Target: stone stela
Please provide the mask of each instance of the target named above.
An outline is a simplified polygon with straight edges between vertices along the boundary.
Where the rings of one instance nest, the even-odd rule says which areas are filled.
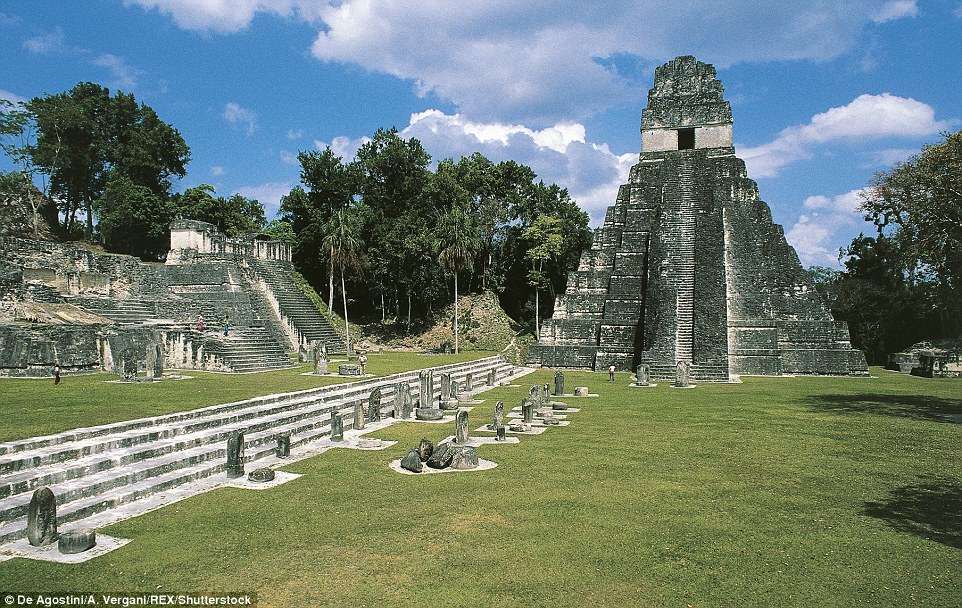
[[[658,67],[641,119],[641,153],[606,216],[575,271],[569,273],[566,291],[557,297],[553,317],[540,327],[539,342],[530,349],[529,362],[552,367],[631,370],[641,363],[649,365],[651,379],[675,380],[677,363],[688,363],[690,380],[698,382],[728,382],[738,375],[820,374],[866,376],[868,371],[863,352],[852,349],[846,323],[836,322],[771,215],[732,144],[732,114],[714,67],[685,55]]]

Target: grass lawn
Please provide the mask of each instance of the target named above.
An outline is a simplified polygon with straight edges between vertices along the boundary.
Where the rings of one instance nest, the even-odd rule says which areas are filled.
[[[915,378],[874,369],[875,379],[793,378],[747,378],[739,385],[703,385],[691,390],[628,388],[625,373],[610,385],[605,374],[567,373],[567,386],[589,385],[601,398],[567,400],[582,411],[570,414],[572,425],[523,439],[520,445],[479,447],[480,457],[498,462],[491,471],[416,477],[396,474],[385,466],[425,436],[437,441],[453,427],[399,423],[376,434],[401,443],[384,451],[336,450],[283,468],[304,476],[267,492],[223,488],[101,530],[134,542],[82,565],[65,566],[18,559],[0,562],[0,591],[256,592],[261,606],[733,606],[960,606],[962,597],[962,426],[942,416],[962,414],[962,381]],[[491,390],[471,414],[471,429],[488,420],[495,398],[516,406],[527,390],[523,387]],[[540,371],[524,379],[525,384],[550,381],[551,371]]]
[[[343,378],[302,375],[313,370],[312,364],[300,364],[295,369],[246,374],[227,374],[185,370],[184,375],[193,377],[188,380],[168,380],[152,383],[125,383],[107,382],[118,377],[113,374],[66,375],[60,385],[54,386],[52,379],[22,379],[0,378],[0,399],[3,409],[0,419],[0,442],[61,432],[71,429],[189,410],[263,395],[301,390],[343,382]],[[454,355],[420,355],[413,353],[387,352],[383,354],[370,353],[366,372],[379,376],[481,358],[495,354],[491,352],[469,351]],[[330,369],[336,371],[337,363],[332,363]]]

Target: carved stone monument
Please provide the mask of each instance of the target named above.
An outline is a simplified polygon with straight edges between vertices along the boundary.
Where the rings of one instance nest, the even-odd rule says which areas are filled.
[[[343,425],[343,420],[340,414],[335,411],[331,411],[331,421],[330,425],[331,429],[330,434],[330,440],[333,442],[338,442],[343,441],[344,430]]]
[[[311,342],[311,358],[314,365],[314,375],[326,375],[329,371],[328,366],[329,362],[327,352],[326,345],[317,340]]]
[[[522,399],[522,417],[524,423],[529,423],[533,422],[535,405],[530,399]]]
[[[676,368],[676,378],[673,386],[680,388],[687,388],[691,386],[689,382],[690,365],[685,361],[678,361]]]
[[[498,401],[494,408],[494,414],[492,427],[496,435],[496,441],[503,441],[505,438],[504,413],[504,405],[503,401]]]
[[[538,343],[529,350],[529,362],[555,367],[605,369],[613,365],[622,370],[648,363],[652,380],[673,381],[679,361],[689,363],[692,382],[726,382],[740,374],[768,375],[803,374],[866,376],[868,371],[863,353],[851,348],[847,324],[836,321],[773,217],[732,146],[732,114],[714,67],[683,55],[657,68],[641,119],[641,153],[587,250],[583,251],[578,269],[569,273],[567,291],[557,297],[552,319],[542,324]]]
[[[373,389],[369,396],[368,417],[368,422],[377,422],[381,420],[381,390],[379,387]]]
[[[354,410],[354,418],[353,429],[356,430],[365,429],[365,419],[363,402],[359,401],[355,403]]]
[[[227,446],[227,462],[226,471],[228,479],[238,478],[244,476],[244,445],[245,441],[243,432],[235,431],[229,435]]]
[[[448,372],[441,375],[441,391],[439,404],[441,409],[448,410],[457,409],[457,401],[455,397],[457,389],[457,384]]]
[[[410,418],[413,407],[409,386],[406,382],[400,382],[395,385],[394,396],[394,405],[396,416],[400,419],[406,419]]]
[[[497,381],[496,368],[492,368],[488,370],[487,379],[487,386],[495,386]]]
[[[57,528],[56,497],[50,488],[44,486],[34,491],[28,507],[27,520],[27,536],[29,544],[33,546],[42,546],[54,542],[58,537]]]
[[[277,435],[276,440],[277,444],[275,450],[275,455],[279,458],[286,458],[290,456],[291,442],[291,436],[288,432],[287,434]]]
[[[636,369],[636,380],[635,384],[638,386],[648,386],[650,382],[650,367],[646,364],[639,364]]]
[[[464,391],[469,392],[473,390],[473,373],[469,372],[465,375],[464,382]]]
[[[554,376],[554,396],[564,396],[564,380],[565,382],[564,372],[561,371],[557,371]]]
[[[463,444],[467,443],[469,436],[468,424],[469,418],[469,412],[466,410],[459,410],[456,416],[455,421],[456,430],[455,437],[455,443],[459,444]]]
[[[423,370],[419,372],[419,396],[418,407],[423,408],[429,408],[433,406],[433,376],[431,370]]]

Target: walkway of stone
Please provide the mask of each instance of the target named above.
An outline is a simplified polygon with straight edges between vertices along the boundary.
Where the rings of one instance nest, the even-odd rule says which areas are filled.
[[[236,431],[244,432],[246,470],[288,463],[319,454],[334,447],[358,447],[358,436],[393,424],[394,391],[402,383],[417,391],[419,369],[390,376],[284,394],[266,396],[179,413],[81,429],[0,444],[0,556],[17,552],[14,544],[25,536],[28,505],[34,490],[47,485],[56,494],[59,531],[83,528],[97,528],[132,517],[217,487],[234,484],[225,477],[227,436]],[[510,365],[498,356],[475,361],[430,368],[433,376],[448,373],[461,384],[469,373],[476,379],[474,393],[493,388],[486,381],[494,369],[494,386],[506,384],[535,370]],[[381,390],[382,422],[367,422],[362,430],[353,429],[354,403],[367,400],[375,387]],[[339,412],[344,420],[345,442],[335,444],[329,440],[331,412]],[[275,455],[276,437],[291,434],[291,455],[282,459]],[[440,382],[434,381],[434,398],[440,394]]]

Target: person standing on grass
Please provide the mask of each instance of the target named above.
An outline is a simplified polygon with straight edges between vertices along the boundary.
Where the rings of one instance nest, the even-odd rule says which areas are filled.
[[[367,359],[366,354],[363,353],[358,357],[358,361],[361,367],[361,370],[362,376],[365,372],[365,368],[367,361]]]
[[[61,369],[59,364],[55,364],[51,371],[51,375],[53,376],[55,385],[59,385],[61,381]]]
[[[615,366],[613,365],[614,364],[610,365],[608,369],[609,377],[609,381],[612,382],[614,381]]]

